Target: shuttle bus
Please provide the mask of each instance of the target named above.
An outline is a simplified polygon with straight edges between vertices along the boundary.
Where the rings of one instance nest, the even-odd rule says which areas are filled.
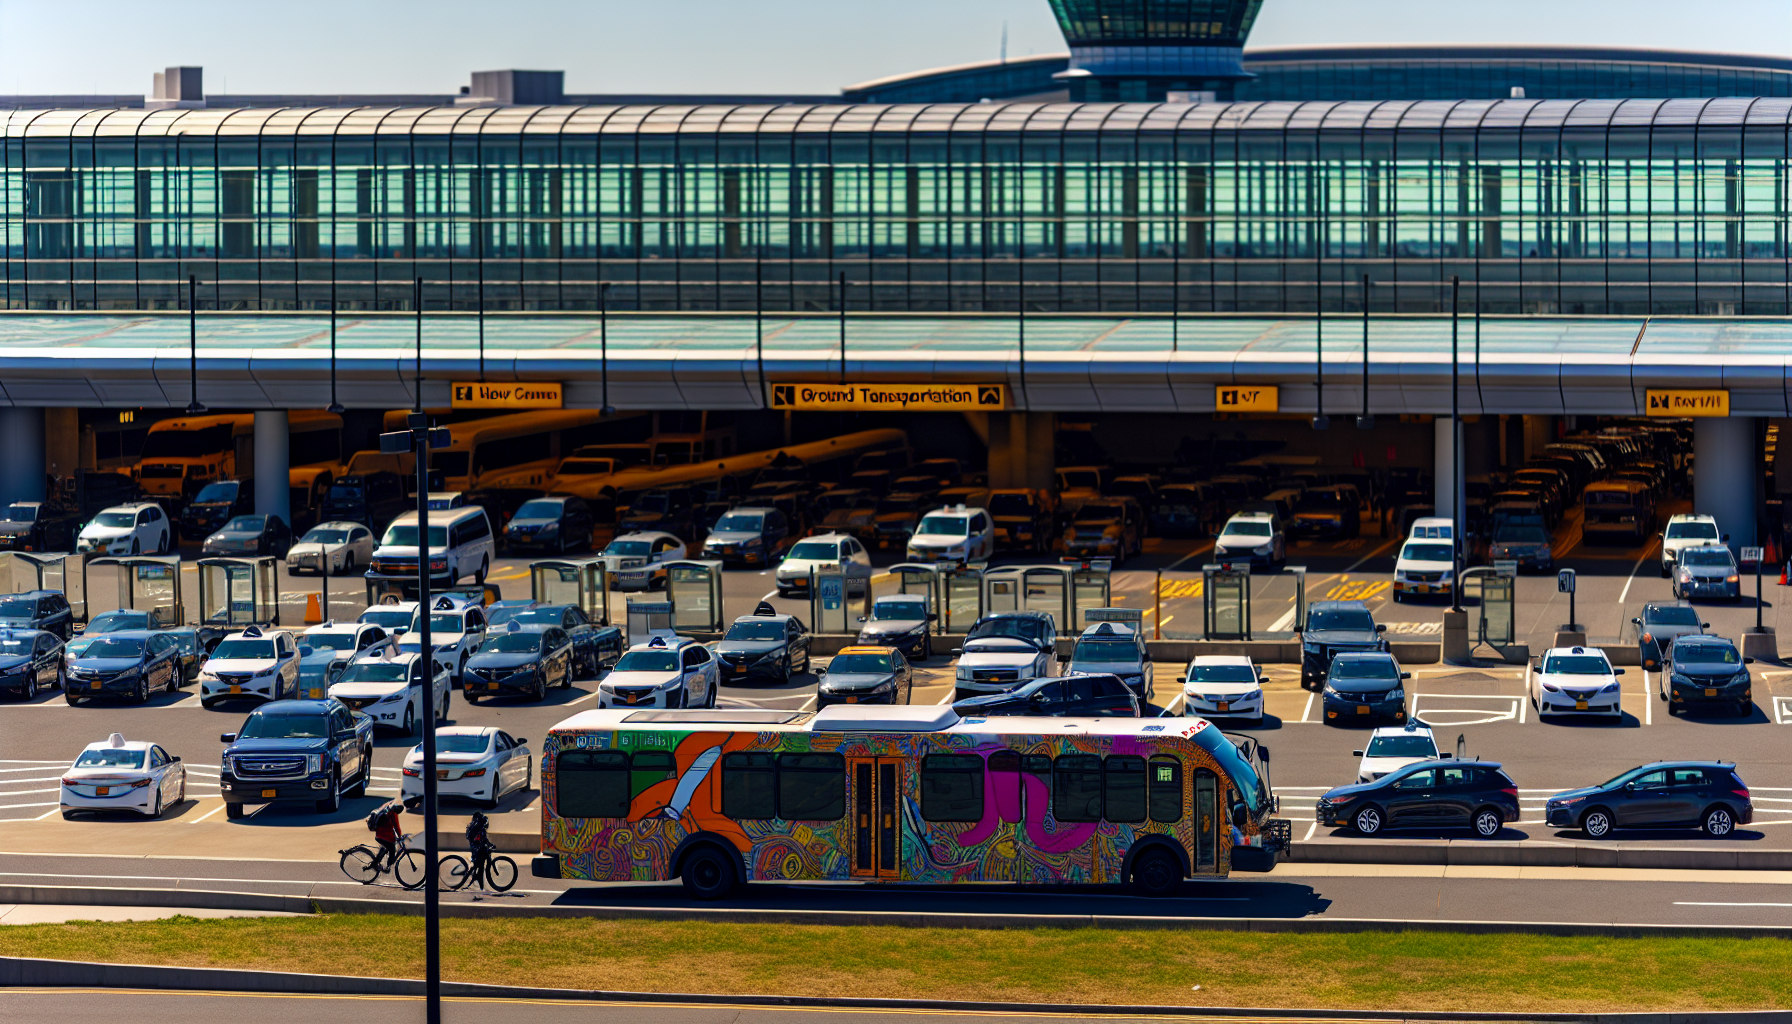
[[[207,481],[252,476],[254,416],[250,413],[171,418],[151,424],[134,474],[144,492],[152,498],[179,500],[195,493]],[[296,410],[289,413],[290,467],[322,468],[334,474],[342,472],[342,418],[323,411]]]
[[[601,882],[681,880],[699,898],[717,899],[744,882],[877,880],[898,883],[1128,884],[1144,894],[1170,895],[1189,877],[1224,877],[1231,871],[1268,871],[1290,843],[1290,822],[1276,818],[1266,750],[1253,738],[1228,736],[1203,718],[959,718],[948,705],[837,705],[815,713],[756,709],[664,710],[617,708],[581,712],[551,729],[542,747],[542,854],[532,865],[536,876]]]

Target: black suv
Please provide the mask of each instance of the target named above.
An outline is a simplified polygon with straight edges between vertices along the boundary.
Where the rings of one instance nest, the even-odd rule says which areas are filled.
[[[1319,601],[1311,606],[1302,636],[1302,687],[1311,688],[1327,680],[1333,657],[1341,653],[1382,652],[1390,649],[1382,635],[1386,627],[1376,622],[1363,601]]]
[[[1729,836],[1737,826],[1753,821],[1749,790],[1730,763],[1695,761],[1654,762],[1625,772],[1600,785],[1561,792],[1547,799],[1544,816],[1551,827],[1580,829],[1591,839],[1605,839],[1616,829],[1661,828],[1699,828],[1714,838]]]
[[[204,486],[182,510],[179,519],[180,533],[184,538],[202,540],[222,528],[226,522],[236,517],[255,514],[253,480],[226,480],[213,482]]]
[[[1503,772],[1501,763],[1450,759],[1411,764],[1372,782],[1342,786],[1324,793],[1317,802],[1316,819],[1322,827],[1349,827],[1363,835],[1376,835],[1388,829],[1436,829],[1471,828],[1478,838],[1497,838],[1506,823],[1520,820],[1518,790],[1514,781]]]
[[[504,527],[504,545],[511,552],[535,551],[564,554],[571,550],[590,550],[592,546],[593,516],[589,508],[581,498],[568,496],[534,498],[520,506]]]
[[[18,629],[40,630],[54,634],[66,642],[73,634],[72,608],[62,592],[51,590],[36,590],[0,596],[0,626]]]
[[[1668,703],[1669,714],[1673,715],[1695,707],[1727,710],[1739,717],[1749,717],[1754,711],[1750,670],[1746,667],[1754,660],[1742,656],[1730,640],[1713,635],[1688,634],[1675,637],[1662,658],[1659,697]]]
[[[0,550],[20,550],[30,552],[73,551],[76,533],[83,524],[58,506],[47,502],[18,501],[0,510]]]
[[[1141,717],[1140,702],[1131,689],[1120,677],[1109,674],[1090,673],[1036,679],[1005,693],[965,698],[952,705],[960,717],[1009,716],[1104,717]]]

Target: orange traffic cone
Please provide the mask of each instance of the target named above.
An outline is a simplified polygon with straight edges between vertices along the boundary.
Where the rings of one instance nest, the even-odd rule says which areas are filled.
[[[305,625],[313,625],[322,623],[322,615],[318,593],[308,593],[304,621]]]
[[[1792,562],[1788,562],[1782,569],[1779,581],[1779,586],[1789,586],[1789,581],[1788,577],[1792,570]]]

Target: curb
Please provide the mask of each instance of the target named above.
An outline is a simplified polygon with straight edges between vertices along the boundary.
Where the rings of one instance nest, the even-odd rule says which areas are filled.
[[[983,1002],[950,1000],[690,994],[537,988],[442,982],[442,996],[452,998],[519,999],[596,1002],[872,1009],[876,1010],[1051,1014],[1074,1016],[1111,1016],[1254,1017],[1345,1020],[1533,1021],[1572,1024],[1785,1024],[1792,1019],[1791,1011],[1520,1014],[1516,1013],[1445,1011],[1399,1011]],[[95,987],[199,991],[303,993],[307,994],[423,996],[423,980],[280,973],[248,970],[127,965],[0,957],[0,987]]]
[[[1591,843],[1523,844],[1467,840],[1410,841],[1398,843],[1348,840],[1293,844],[1286,858],[1286,863],[1303,863],[1612,868],[1687,870],[1792,870],[1792,850],[1631,847]]]

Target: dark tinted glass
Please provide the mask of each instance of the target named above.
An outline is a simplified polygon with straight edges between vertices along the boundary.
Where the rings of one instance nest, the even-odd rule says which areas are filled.
[[[1180,762],[1167,759],[1153,759],[1148,766],[1149,810],[1153,822],[1170,823],[1180,821],[1183,815],[1182,771]]]
[[[565,751],[557,756],[557,813],[564,818],[626,818],[629,810],[630,788],[628,757],[624,753],[603,751]]]
[[[723,814],[734,820],[770,819],[776,817],[776,776],[774,755],[767,753],[737,753],[726,754],[723,763]]]
[[[787,820],[838,821],[845,816],[845,776],[844,759],[840,754],[781,754],[778,767],[778,817]]]
[[[1061,822],[1098,822],[1102,815],[1102,763],[1099,757],[1091,755],[1066,755],[1056,758],[1052,765],[1053,815]]]
[[[923,819],[930,821],[974,822],[982,819],[984,804],[984,769],[982,757],[974,755],[930,755],[923,759],[920,778],[921,790],[921,811]]]
[[[1127,755],[1112,755],[1106,759],[1104,777],[1104,816],[1106,820],[1116,822],[1143,822],[1146,817],[1146,762],[1142,757]]]

